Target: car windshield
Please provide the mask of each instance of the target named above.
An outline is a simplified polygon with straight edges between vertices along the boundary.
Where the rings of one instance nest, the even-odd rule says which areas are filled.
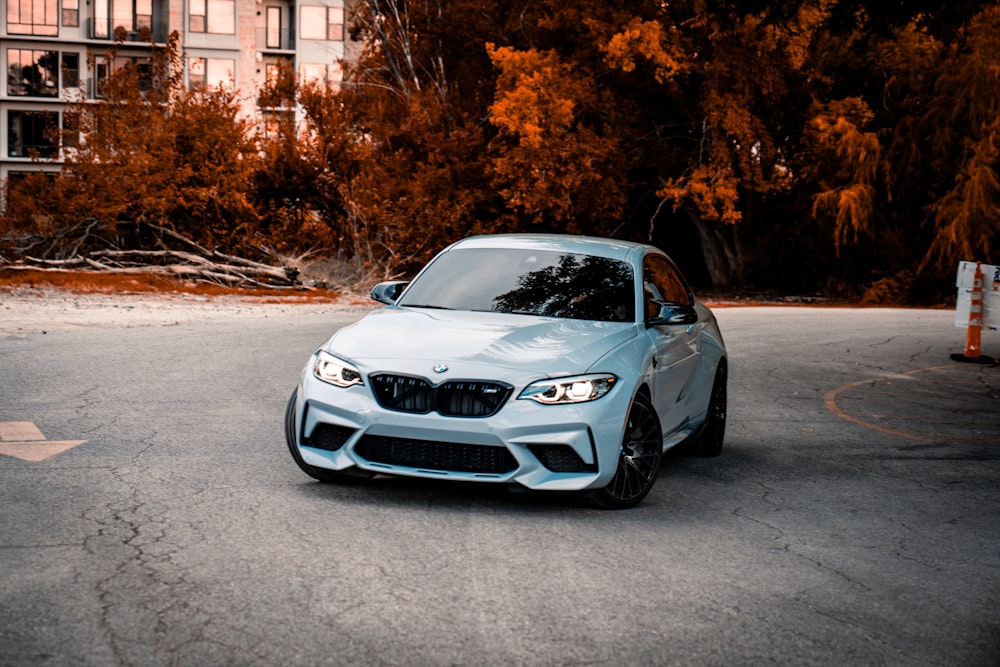
[[[506,249],[460,248],[442,254],[412,283],[398,304],[402,306],[474,311],[498,312],[614,322],[634,322],[635,289],[633,272],[629,264],[617,259],[539,249]]]

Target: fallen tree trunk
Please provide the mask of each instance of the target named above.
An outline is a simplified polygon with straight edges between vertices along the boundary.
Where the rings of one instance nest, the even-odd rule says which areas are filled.
[[[211,250],[170,229],[149,223],[141,223],[153,236],[153,250],[106,248],[80,251],[83,241],[76,243],[68,257],[64,254],[48,259],[49,251],[39,257],[25,254],[20,262],[4,266],[0,268],[40,268],[135,274],[165,275],[234,287],[276,288],[281,289],[306,289],[298,279],[299,270],[289,266],[276,266]],[[72,229],[83,228],[84,240],[98,222],[88,218]],[[41,245],[41,240],[32,245]]]
[[[291,272],[283,268],[257,264],[246,267],[215,262],[193,254],[174,251],[98,251],[88,256],[79,256],[67,259],[53,260],[26,256],[24,261],[2,267],[9,270],[82,270],[120,274],[145,274],[170,276],[234,287],[250,287],[280,289],[307,289],[297,279],[297,271]]]
[[[215,272],[237,275],[246,275],[249,269],[257,280],[268,279],[271,283],[292,285],[296,284],[298,271],[285,267],[275,267],[219,253],[212,253],[213,257],[226,260],[226,264],[191,253],[172,250],[103,250],[91,253],[90,258],[105,258],[125,267],[138,266],[147,266],[151,261],[168,260],[172,263],[181,265],[188,264],[193,266],[206,267]]]

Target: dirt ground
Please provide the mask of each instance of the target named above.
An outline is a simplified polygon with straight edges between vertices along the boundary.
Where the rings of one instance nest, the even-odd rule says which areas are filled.
[[[322,290],[297,291],[239,290],[130,276],[109,277],[67,273],[26,275],[20,272],[0,272],[0,336],[63,331],[84,328],[106,328],[174,325],[188,322],[224,319],[278,317],[290,312],[328,313],[332,310],[367,309],[378,305],[365,296]]]

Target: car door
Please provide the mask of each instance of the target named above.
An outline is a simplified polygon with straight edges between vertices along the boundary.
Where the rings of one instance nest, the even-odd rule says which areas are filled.
[[[700,363],[699,334],[702,322],[687,324],[663,324],[647,326],[647,334],[651,340],[653,352],[653,403],[657,410],[665,437],[681,426],[690,417],[687,398],[690,385]],[[643,278],[645,318],[647,322],[659,314],[661,303],[672,303],[694,306],[694,299],[692,293],[676,267],[666,255],[648,254],[643,261]]]

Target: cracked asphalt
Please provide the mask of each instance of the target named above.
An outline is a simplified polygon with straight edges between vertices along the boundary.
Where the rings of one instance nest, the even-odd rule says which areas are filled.
[[[0,422],[33,422],[50,440],[87,441],[41,462],[0,456],[0,665],[808,665],[993,666],[1000,658],[1000,367],[952,363],[949,354],[962,351],[965,333],[947,310],[775,308],[717,308],[731,357],[730,412],[726,447],[718,460],[670,456],[655,489],[638,509],[619,512],[596,511],[570,498],[386,478],[345,486],[320,485],[297,471],[281,438],[283,406],[312,348],[360,312],[300,312],[283,306],[279,316],[198,319],[125,328],[76,326],[0,334]],[[983,332],[984,353],[1000,357],[1000,334]]]

